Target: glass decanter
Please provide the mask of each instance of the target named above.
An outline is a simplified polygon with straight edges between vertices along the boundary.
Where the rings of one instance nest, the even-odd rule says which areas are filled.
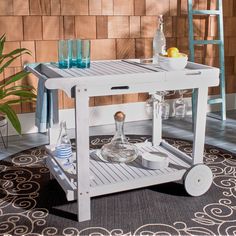
[[[136,159],[138,155],[138,151],[137,147],[133,144],[129,143],[127,139],[124,134],[124,125],[125,115],[123,112],[119,111],[115,113],[114,117],[116,128],[116,132],[110,143],[104,145],[101,149],[101,154],[104,159],[110,162],[116,162],[127,163],[132,161]]]
[[[60,124],[60,131],[59,136],[57,140],[56,149],[56,157],[62,161],[64,165],[70,165],[70,159],[72,156],[72,146],[68,135],[67,132],[66,122],[64,121],[63,120]]]

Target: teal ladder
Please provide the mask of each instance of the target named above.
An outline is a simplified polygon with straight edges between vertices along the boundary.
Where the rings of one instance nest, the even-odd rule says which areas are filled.
[[[224,42],[223,19],[223,13],[222,0],[217,0],[217,10],[194,10],[193,7],[193,0],[188,0],[188,12],[189,34],[189,41],[190,57],[190,61],[194,62],[194,45],[200,45],[215,44],[219,46],[219,54],[220,76],[220,96],[217,98],[210,99],[208,100],[208,104],[212,105],[213,104],[217,104],[217,103],[221,104],[221,120],[226,120],[226,106],[225,83],[225,70],[224,47]],[[193,16],[196,15],[213,15],[217,16],[218,32],[218,40],[195,40],[194,38],[193,21]],[[192,99],[192,103],[193,121],[195,116],[196,91],[193,91]],[[217,118],[217,116],[214,117]]]

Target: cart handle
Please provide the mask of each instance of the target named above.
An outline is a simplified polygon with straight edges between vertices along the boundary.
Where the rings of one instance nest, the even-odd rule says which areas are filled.
[[[187,74],[185,75],[201,75],[203,73],[200,71],[196,72],[185,73]]]
[[[111,90],[125,90],[129,89],[129,86],[114,86],[116,87],[111,87]]]

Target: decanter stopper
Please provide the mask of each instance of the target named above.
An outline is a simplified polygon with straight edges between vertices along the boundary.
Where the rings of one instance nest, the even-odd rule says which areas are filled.
[[[116,126],[116,130],[115,134],[110,143],[105,144],[101,149],[101,154],[103,158],[104,159],[110,162],[121,162],[125,163],[130,162],[136,159],[138,155],[138,151],[137,147],[133,144],[129,143],[127,139],[124,134],[124,126],[125,114],[121,111],[119,111],[114,114],[114,118]]]
[[[121,111],[119,111],[115,113],[114,116],[115,121],[119,121],[120,122],[125,120],[125,114]]]

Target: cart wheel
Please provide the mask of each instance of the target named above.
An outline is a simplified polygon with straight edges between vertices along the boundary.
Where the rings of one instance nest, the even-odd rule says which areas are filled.
[[[200,196],[207,192],[209,189],[213,181],[213,175],[211,169],[207,166],[203,164],[199,164],[194,166],[186,172],[185,176],[184,177],[184,185],[185,189],[189,195],[194,196]]]

